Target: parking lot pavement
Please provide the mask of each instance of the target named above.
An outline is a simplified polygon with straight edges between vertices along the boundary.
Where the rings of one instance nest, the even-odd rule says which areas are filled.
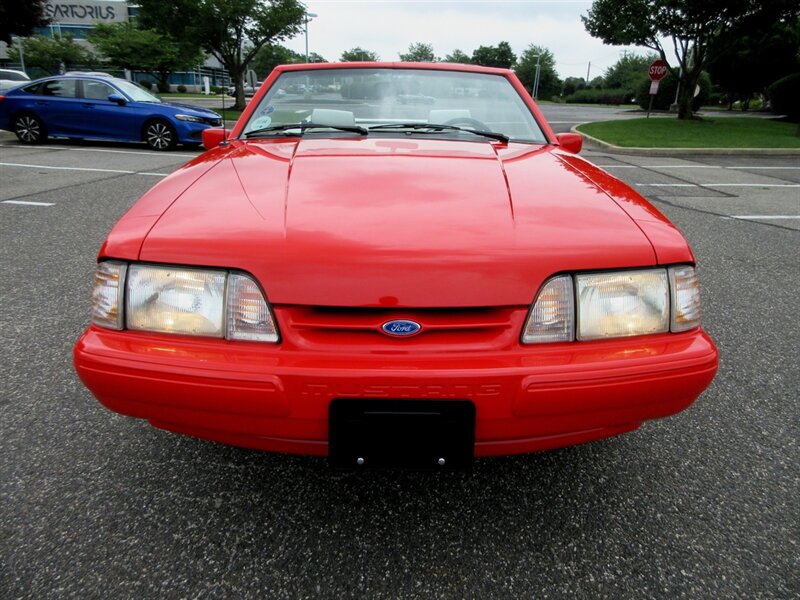
[[[633,185],[638,192],[663,204],[670,204],[727,218],[759,222],[778,227],[800,230],[800,157],[735,157],[717,156],[682,158],[678,157],[651,157],[606,155],[601,152],[584,152],[585,156],[614,175]]]
[[[30,149],[0,139],[0,262],[0,324],[4,355],[0,371],[0,588],[3,598],[130,597],[275,598],[798,598],[797,543],[800,518],[798,458],[798,355],[797,282],[800,278],[797,187],[772,187],[798,184],[800,164],[779,158],[646,158],[588,153],[589,158],[638,188],[684,232],[697,254],[703,287],[704,323],[721,350],[720,372],[709,390],[690,410],[618,438],[553,452],[479,461],[469,473],[341,473],[328,471],[324,460],[247,451],[166,433],[103,409],[80,384],[71,366],[71,347],[87,323],[94,257],[112,223],[158,178],[189,158],[183,152],[154,154],[137,145],[52,145]],[[8,204],[9,199],[37,204]]]

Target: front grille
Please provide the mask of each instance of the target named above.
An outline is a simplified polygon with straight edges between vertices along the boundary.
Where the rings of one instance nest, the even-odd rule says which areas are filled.
[[[374,349],[408,350],[423,348],[428,351],[440,349],[467,351],[507,348],[517,343],[523,323],[527,315],[528,307],[433,308],[353,308],[285,305],[274,307],[281,332],[285,343],[307,349],[319,349],[334,350],[338,348],[351,350],[355,346]],[[418,335],[406,337],[395,337],[385,334],[380,327],[391,320],[410,320],[422,325]]]

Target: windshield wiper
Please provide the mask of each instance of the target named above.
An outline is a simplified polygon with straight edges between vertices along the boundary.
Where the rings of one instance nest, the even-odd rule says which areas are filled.
[[[473,129],[451,125],[423,123],[393,123],[391,124],[378,125],[369,127],[370,131],[380,130],[401,129],[426,130],[435,133],[445,131],[455,131],[469,133],[501,141],[506,143],[509,141],[509,137],[502,133]]]
[[[302,133],[310,129],[331,129],[356,133],[363,135],[368,135],[369,131],[363,127],[355,125],[334,125],[314,123],[299,123],[295,124],[288,124],[276,125],[255,129],[244,134],[244,137],[248,138],[271,133],[284,133],[290,130],[300,130]]]

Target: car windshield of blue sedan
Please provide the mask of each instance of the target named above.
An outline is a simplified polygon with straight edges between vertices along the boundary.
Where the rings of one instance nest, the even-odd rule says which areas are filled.
[[[541,144],[547,142],[531,111],[508,79],[501,75],[461,71],[391,68],[354,68],[350,69],[323,69],[283,72],[273,84],[253,112],[243,131],[244,137],[297,134],[290,126],[296,123],[304,134],[326,132],[323,126],[362,134],[425,135],[482,139],[475,136],[476,132],[491,133],[498,139],[506,138],[516,141]]]
[[[115,79],[114,82],[122,91],[134,101],[139,102],[162,103],[161,99],[154,95],[138,84],[126,81],[126,80]]]

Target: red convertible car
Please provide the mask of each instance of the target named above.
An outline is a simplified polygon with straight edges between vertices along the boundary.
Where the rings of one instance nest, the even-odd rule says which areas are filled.
[[[695,258],[681,233],[634,190],[577,155],[582,142],[576,134],[555,135],[515,75],[508,70],[449,64],[347,63],[281,66],[271,74],[230,133],[217,128],[204,131],[206,152],[152,188],[116,224],[100,250],[94,284],[91,325],[75,345],[74,362],[82,381],[106,407],[167,430],[249,448],[325,456],[337,467],[464,467],[477,457],[529,452],[591,441],[636,429],[646,420],[668,416],[688,407],[711,382],[718,367],[718,351],[700,325],[700,303]]]

